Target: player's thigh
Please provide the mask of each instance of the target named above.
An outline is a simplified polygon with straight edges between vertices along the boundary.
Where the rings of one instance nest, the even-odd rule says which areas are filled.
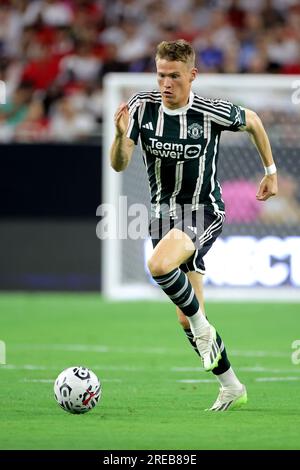
[[[154,249],[148,264],[150,271],[153,275],[158,275],[167,273],[184,263],[192,256],[195,251],[195,246],[189,236],[177,228],[172,228],[158,243]]]
[[[204,301],[203,284],[203,275],[200,273],[193,271],[187,273],[187,275],[191,283],[194,290],[196,296],[199,302],[202,312],[205,313]],[[187,329],[190,327],[188,319],[183,313],[179,307],[176,307],[176,311],[178,319],[183,328]]]

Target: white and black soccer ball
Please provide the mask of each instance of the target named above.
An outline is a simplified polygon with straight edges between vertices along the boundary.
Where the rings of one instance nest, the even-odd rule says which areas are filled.
[[[74,414],[79,414],[86,413],[97,405],[101,397],[102,390],[100,381],[93,371],[87,368],[79,366],[75,366],[63,370],[58,376],[54,384],[54,395],[57,402],[64,410]]]

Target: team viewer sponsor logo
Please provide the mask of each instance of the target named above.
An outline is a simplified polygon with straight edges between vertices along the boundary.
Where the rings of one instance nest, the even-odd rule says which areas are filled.
[[[201,152],[201,144],[187,145],[181,143],[167,142],[163,142],[155,138],[149,138],[150,145],[145,144],[145,150],[151,154],[158,157],[164,158],[183,159],[187,159],[196,158],[200,156]]]
[[[185,145],[185,153],[184,158],[190,158],[188,159],[195,158],[196,158],[200,156],[201,149],[201,145],[197,144],[198,145]]]

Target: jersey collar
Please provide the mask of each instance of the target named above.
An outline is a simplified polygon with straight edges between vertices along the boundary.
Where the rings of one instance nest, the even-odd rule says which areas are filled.
[[[191,90],[190,93],[189,100],[188,104],[183,107],[175,109],[170,109],[164,106],[163,101],[162,103],[163,112],[169,115],[177,115],[185,113],[192,105],[193,104],[194,94]]]

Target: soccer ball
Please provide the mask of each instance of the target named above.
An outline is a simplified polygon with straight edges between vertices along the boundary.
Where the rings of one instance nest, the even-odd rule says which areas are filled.
[[[102,391],[101,384],[95,373],[87,368],[79,366],[75,366],[63,370],[58,376],[54,384],[54,395],[57,402],[64,410],[74,414],[80,414],[85,413],[92,409],[100,400]]]

